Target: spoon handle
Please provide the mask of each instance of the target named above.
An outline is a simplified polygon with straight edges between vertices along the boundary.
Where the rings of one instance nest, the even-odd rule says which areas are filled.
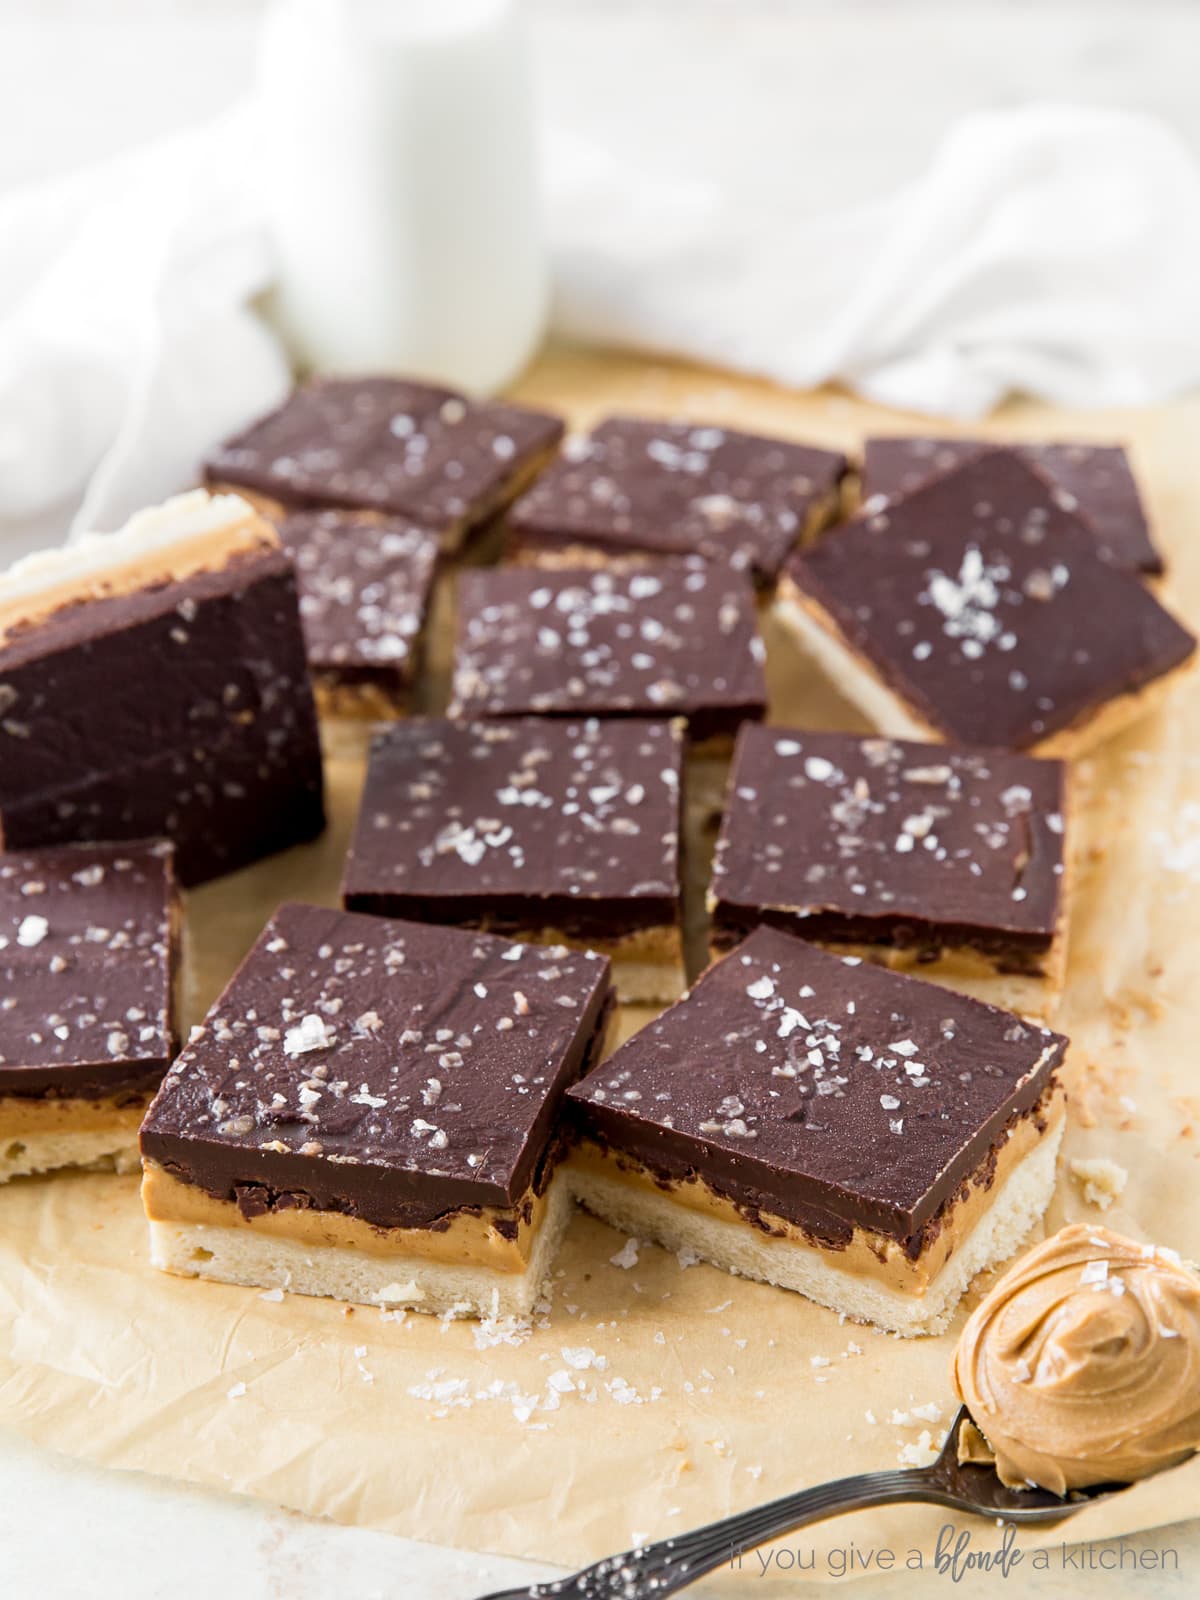
[[[743,1553],[773,1538],[823,1519],[871,1506],[924,1498],[932,1486],[924,1469],[892,1469],[851,1476],[785,1496],[751,1510],[709,1524],[685,1534],[607,1558],[568,1578],[484,1598],[488,1600],[663,1600],[721,1565],[738,1563]]]

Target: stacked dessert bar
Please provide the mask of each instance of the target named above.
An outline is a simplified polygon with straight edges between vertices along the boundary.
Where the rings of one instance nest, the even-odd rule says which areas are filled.
[[[868,443],[858,487],[842,452],[698,423],[615,417],[564,443],[558,418],[405,380],[318,380],[209,456],[208,487],[0,578],[0,1179],[69,1164],[128,1164],[138,1124],[153,1261],[176,1273],[431,1311],[530,1312],[575,1199],[618,1226],[907,1335],[942,1329],[972,1276],[1008,1256],[1047,1206],[1065,1119],[1064,1038],[1050,1029],[1067,962],[1072,858],[1070,758],[1154,706],[1191,663],[1195,643],[1148,585],[1163,572],[1125,455],[1114,447],[898,439]],[[337,908],[284,904],[180,1050],[172,996],[185,888],[315,837],[324,823],[317,709],[324,717],[379,717]],[[768,608],[814,659],[774,663],[792,674],[824,670],[868,723],[842,732],[771,726],[760,619]],[[687,804],[690,779],[716,762],[727,777],[708,891]],[[438,704],[422,667],[438,587],[456,606],[449,697]],[[605,1059],[618,999],[663,1010]],[[686,931],[703,925],[705,956],[688,967]]]

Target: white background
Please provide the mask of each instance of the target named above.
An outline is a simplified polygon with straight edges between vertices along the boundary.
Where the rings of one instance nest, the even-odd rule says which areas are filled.
[[[644,166],[716,176],[768,197],[782,185],[809,196],[813,213],[888,190],[921,167],[947,123],[963,111],[1042,97],[1154,110],[1173,123],[1200,157],[1200,6],[1189,0],[1006,0],[536,0],[530,5],[548,120],[600,140]],[[242,1600],[311,1600],[326,1595],[451,1600],[546,1572],[313,1522],[261,1506],[61,1461],[0,1433],[0,1598],[122,1596],[122,1600],[206,1600],[227,1588]],[[212,114],[238,98],[249,82],[255,0],[0,0],[0,191],[105,156]],[[1180,1577],[1039,1577],[1038,1599],[1200,1593],[1200,1525],[1147,1539],[1180,1550]],[[872,1596],[939,1592],[937,1578],[871,1586]],[[956,1594],[994,1593],[1006,1586],[995,1582]]]

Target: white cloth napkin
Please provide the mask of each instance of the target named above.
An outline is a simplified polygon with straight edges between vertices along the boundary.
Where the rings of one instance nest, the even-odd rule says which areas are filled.
[[[211,443],[278,401],[290,387],[289,364],[279,341],[252,303],[271,283],[271,254],[245,164],[254,113],[248,108],[118,161],[0,199],[0,562],[75,530],[115,528],[136,510],[195,482],[196,465]]]
[[[1066,407],[1132,406],[1162,401],[1200,382],[1200,320],[1193,312],[1200,259],[1200,169],[1174,132],[1148,115],[1041,104],[966,118],[949,131],[925,174],[887,200],[819,218],[804,217],[784,194],[771,214],[746,212],[735,197],[706,188],[654,184],[587,153],[563,161],[554,172],[551,215],[558,263],[559,327],[574,337],[694,356],[804,388],[837,378],[873,400],[939,417],[981,417],[1012,391],[1030,393]]]
[[[835,378],[873,399],[936,416],[972,419],[1015,390],[1075,407],[1152,404],[1200,383],[1200,320],[1193,312],[1200,267],[1200,170],[1176,136],[1151,116],[1050,105],[972,116],[950,130],[926,173],[892,198],[817,219],[804,215],[801,197],[782,194],[774,211],[749,211],[738,197],[702,184],[653,178],[561,137],[549,140],[547,192],[556,284],[555,330],[573,339],[693,357],[805,388]],[[279,399],[289,383],[285,353],[253,302],[271,286],[271,254],[245,153],[255,114],[249,106],[207,127],[95,171],[0,201],[0,554],[81,527],[107,527],[188,482],[207,445]]]

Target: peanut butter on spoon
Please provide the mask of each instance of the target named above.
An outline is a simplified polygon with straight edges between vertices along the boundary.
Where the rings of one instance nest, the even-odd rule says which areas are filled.
[[[958,1392],[995,1460],[998,1474],[1007,1485],[1034,1484],[1058,1494],[1104,1482],[1130,1482],[1180,1462],[1200,1447],[1200,1278],[1171,1251],[1137,1242],[1090,1224],[1071,1224],[1029,1252],[1002,1277],[968,1319],[956,1348],[952,1376]]]

